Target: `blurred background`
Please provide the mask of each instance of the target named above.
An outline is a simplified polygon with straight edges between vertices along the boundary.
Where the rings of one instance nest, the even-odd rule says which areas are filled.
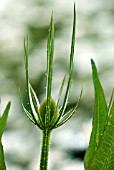
[[[27,118],[23,111],[20,103],[18,89],[20,87],[24,102],[26,107],[25,78],[23,54],[23,40],[26,35],[29,34],[29,75],[31,83],[38,96],[40,103],[45,97],[45,90],[46,78],[45,74],[46,66],[46,48],[48,31],[51,13],[54,12],[55,32],[55,43],[54,64],[53,81],[52,96],[56,101],[61,82],[65,72],[68,78],[69,59],[71,39],[73,14],[73,6],[74,0],[17,0],[0,0],[0,96],[1,100],[0,109],[0,113],[2,113],[9,99],[12,103],[6,130],[3,136],[3,142],[7,167],[7,170],[32,170],[38,169],[39,161],[40,149],[41,131],[33,125]],[[83,161],[84,156],[89,140],[91,129],[91,119],[94,112],[94,96],[92,79],[91,74],[91,69],[90,58],[94,59],[98,69],[100,78],[106,97],[108,103],[114,83],[114,12],[114,1],[100,0],[76,0],[77,16],[77,25],[75,55],[75,63],[73,77],[72,87],[68,105],[66,110],[73,107],[77,101],[82,87],[83,85],[83,94],[81,102],[76,114],[71,120],[61,127],[52,132],[49,162],[49,170],[84,170]],[[62,104],[65,88],[60,103]]]

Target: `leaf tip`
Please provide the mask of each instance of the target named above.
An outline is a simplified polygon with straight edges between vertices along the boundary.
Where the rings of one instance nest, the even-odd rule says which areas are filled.
[[[99,74],[97,72],[97,68],[95,63],[93,59],[91,59],[91,63],[92,69],[93,74]]]
[[[93,59],[91,59],[91,64],[94,65],[95,65],[95,63]]]
[[[9,101],[7,106],[10,108],[11,106],[11,101]]]

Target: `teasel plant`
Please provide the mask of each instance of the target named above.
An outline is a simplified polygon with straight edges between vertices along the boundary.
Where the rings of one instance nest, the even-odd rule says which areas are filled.
[[[46,89],[46,98],[39,105],[39,102],[35,92],[30,84],[29,80],[28,71],[28,35],[24,40],[24,61],[25,65],[26,83],[26,93],[27,97],[28,111],[24,106],[22,102],[21,94],[20,96],[23,109],[27,116],[31,121],[36,126],[41,129],[42,133],[41,156],[40,154],[40,170],[47,170],[48,168],[48,159],[50,143],[50,137],[52,130],[53,130],[59,127],[67,122],[74,114],[80,101],[82,93],[82,90],[81,90],[79,98],[77,102],[76,101],[76,106],[66,113],[65,112],[70,92],[71,87],[73,70],[74,64],[74,54],[75,38],[76,20],[76,16],[75,3],[74,5],[74,13],[73,26],[72,37],[71,46],[70,59],[69,72],[69,76],[68,80],[65,94],[62,106],[59,109],[59,105],[62,92],[66,77],[66,74],[64,77],[61,84],[59,92],[57,101],[55,102],[52,97],[51,95],[52,83],[53,65],[54,45],[54,27],[53,14],[52,12],[51,18],[49,31],[48,35],[47,46],[47,65],[46,74],[47,78]]]

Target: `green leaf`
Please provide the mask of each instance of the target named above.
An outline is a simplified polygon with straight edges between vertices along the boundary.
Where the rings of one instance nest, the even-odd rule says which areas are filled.
[[[40,106],[37,96],[34,90],[30,84],[29,83],[31,95],[34,99],[37,107],[37,110]],[[37,111],[36,110],[36,112],[37,112]]]
[[[63,79],[62,82],[59,92],[58,96],[57,105],[57,109],[58,107],[58,106],[62,92],[65,81],[66,77],[66,74],[65,74]],[[55,126],[60,119],[62,115],[62,113],[60,113],[56,121],[52,127],[51,128],[51,129],[55,128]],[[53,120],[53,118],[51,122],[52,124]]]
[[[69,77],[68,81],[65,95],[63,103],[61,108],[60,109],[59,113],[60,113],[57,120],[56,121],[52,128],[52,130],[60,119],[64,112],[65,111],[68,100],[69,95],[72,81],[73,66],[74,64],[74,52],[75,40],[75,36],[76,22],[76,15],[75,2],[74,4],[74,15],[73,24],[72,39],[71,45],[70,60],[70,64],[69,73]],[[61,88],[63,88],[63,84],[64,84],[65,79],[64,77]],[[60,92],[61,94],[61,90],[60,88]]]
[[[4,159],[4,155],[2,143],[0,141],[0,170],[6,170],[5,162]]]
[[[66,76],[66,74],[65,74],[63,79],[62,82],[59,92],[57,103],[57,109],[58,107],[61,96],[63,88],[65,82]]]
[[[68,100],[68,99],[70,92],[71,85],[72,81],[72,77],[74,62],[74,53],[75,39],[75,35],[76,21],[76,14],[75,3],[74,5],[74,15],[73,24],[72,39],[71,45],[70,60],[70,64],[69,73],[69,77],[68,81],[65,95],[64,99],[63,104],[60,111],[62,113],[60,114],[61,116],[64,112],[65,111]]]
[[[29,119],[33,124],[37,125],[41,129],[43,128],[40,125],[39,121],[37,120],[37,118],[35,118],[35,116],[33,117],[33,114],[30,113],[25,107],[22,101],[22,97],[21,97],[21,94],[19,89],[19,96],[20,96],[21,105],[22,105],[22,107],[25,113]],[[35,109],[34,102],[31,101],[31,100],[33,100],[33,96],[32,96],[33,95],[32,92],[35,93],[32,88],[30,84],[30,89],[32,90],[30,91],[31,93],[30,93],[30,97],[31,99],[30,99],[30,102],[32,104],[32,107],[31,108],[32,108],[32,110],[34,110],[34,112],[37,112],[35,111],[36,109]],[[34,117],[36,121],[34,121]],[[37,99],[37,102],[39,104]],[[36,121],[38,122],[36,123]],[[36,114],[36,113],[33,113]],[[32,91],[32,92],[31,91]],[[35,94],[36,95],[36,94]],[[35,96],[36,97],[36,96]]]
[[[27,102],[29,109],[29,111],[27,111],[31,114],[31,118],[32,116],[34,123],[35,121],[35,124],[39,126],[34,114],[33,102],[32,101],[30,91],[30,86],[28,74],[28,36],[27,39],[24,39],[24,57],[25,67],[26,81],[26,88]]]
[[[106,122],[108,114],[108,111],[106,102],[103,90],[100,82],[99,79],[97,71],[97,69],[93,60],[91,60],[92,70],[92,74],[94,86],[95,100],[94,112],[92,126],[92,130],[90,139],[89,146],[86,152],[86,154],[84,160],[84,165],[86,170],[87,170],[90,163],[93,158],[93,156],[97,148],[101,137],[104,131],[105,125],[106,127]]]
[[[83,90],[81,90],[80,96],[77,102],[75,107],[65,114],[60,120],[55,127],[56,128],[60,126],[69,120],[75,113],[79,104],[81,99],[82,93]]]
[[[114,99],[114,89],[113,87],[112,93],[108,107],[108,116],[110,114],[110,110],[112,106]]]
[[[33,122],[36,126],[36,122],[35,122],[33,117],[31,113],[25,108],[23,102],[22,101],[22,97],[20,92],[20,88],[19,90],[19,94],[21,103],[23,109],[30,121],[32,121],[32,124]]]
[[[4,153],[1,139],[6,126],[6,122],[7,120],[8,114],[11,104],[11,102],[9,102],[6,107],[2,116],[1,118],[0,116],[0,170],[6,170],[5,162],[4,157]]]
[[[110,112],[110,113],[106,127],[104,133],[98,146],[98,149],[96,151],[92,161],[91,162],[89,166],[89,170],[114,170],[114,99],[113,102]]]
[[[48,36],[47,49],[47,81],[46,90],[47,106],[46,122],[46,124],[49,124],[50,120],[49,121],[50,117],[50,101],[51,95],[52,79],[53,67],[53,63],[54,47],[54,26],[53,15],[52,13],[51,19],[49,32]]]
[[[41,130],[42,129],[44,128],[44,125],[40,116],[39,111],[39,107],[40,107],[37,96],[36,95],[36,94],[31,85],[30,86],[30,91],[33,103],[34,107],[34,108],[37,114],[37,121]]]
[[[0,116],[0,140],[1,142],[2,135],[5,129],[6,125],[7,117],[8,117],[8,113],[10,108],[11,102],[9,102],[6,107],[2,116],[1,118]]]
[[[31,119],[32,123],[36,125],[36,124],[31,114],[31,113],[28,112],[24,106],[22,102],[21,102],[23,109],[30,121]]]

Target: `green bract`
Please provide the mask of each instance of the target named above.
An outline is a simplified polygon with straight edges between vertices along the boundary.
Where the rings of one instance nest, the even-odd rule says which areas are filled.
[[[22,105],[25,112],[29,119],[37,126],[41,129],[47,129],[51,130],[60,126],[70,119],[73,115],[75,112],[80,100],[82,94],[82,90],[78,101],[75,107],[68,112],[69,113],[64,114],[66,107],[70,91],[71,86],[74,61],[74,53],[75,37],[75,33],[76,17],[75,4],[74,6],[74,11],[73,30],[72,35],[71,50],[70,55],[69,74],[69,79],[68,79],[66,91],[63,103],[61,107],[59,109],[58,106],[63,88],[65,81],[65,77],[67,76],[64,76],[60,89],[57,102],[54,101],[51,96],[52,78],[53,68],[53,64],[54,44],[54,27],[53,14],[52,14],[50,23],[50,27],[48,35],[47,48],[47,66],[46,73],[47,77],[46,90],[46,98],[40,105],[39,103],[36,94],[31,86],[29,81],[28,70],[28,36],[25,40],[24,38],[24,59],[25,63],[26,81],[27,102],[28,104],[29,110],[26,109],[22,103]]]

